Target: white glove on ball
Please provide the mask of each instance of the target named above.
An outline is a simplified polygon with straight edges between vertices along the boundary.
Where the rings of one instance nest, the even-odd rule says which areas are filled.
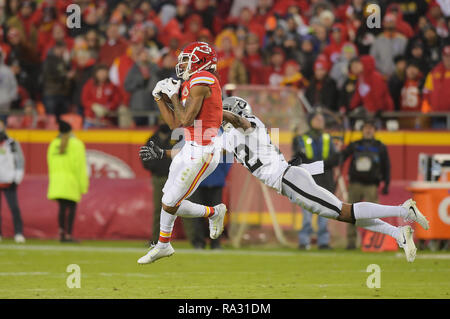
[[[181,80],[174,80],[173,78],[169,78],[162,86],[162,90],[161,92],[165,94],[170,98],[172,98],[173,95],[178,94],[181,86]]]
[[[158,99],[162,98],[161,94],[163,87],[165,84],[169,79],[164,79],[157,82],[157,83],[155,87],[152,92],[153,97]]]

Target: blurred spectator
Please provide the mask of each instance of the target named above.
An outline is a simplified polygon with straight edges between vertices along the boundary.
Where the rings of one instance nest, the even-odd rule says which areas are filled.
[[[59,116],[67,112],[69,107],[69,96],[71,81],[75,75],[75,70],[70,70],[70,66],[66,52],[66,45],[62,42],[58,42],[49,52],[47,57],[44,62],[42,74],[43,78],[43,101],[47,114],[54,114],[59,120]]]
[[[63,24],[56,23],[52,25],[51,32],[43,33],[39,33],[38,52],[39,52],[41,61],[45,61],[47,57],[48,51],[58,42],[64,42],[70,54],[73,47],[75,41],[66,34],[66,28]]]
[[[285,86],[290,86],[295,88],[302,89],[308,85],[308,81],[303,76],[301,72],[300,71],[300,67],[296,61],[290,60],[284,64],[284,71],[282,80],[280,84],[280,85]]]
[[[129,107],[131,111],[157,111],[158,109],[152,95],[152,91],[156,84],[160,79],[158,75],[159,70],[158,66],[151,62],[149,52],[146,50],[142,50],[139,55],[137,60],[128,73],[124,83],[124,87],[131,95],[129,103]],[[148,122],[148,117],[135,117],[134,120],[137,125],[143,125],[156,124]]]
[[[49,179],[48,192],[47,197],[51,200],[56,200],[59,206],[58,217],[60,242],[74,242],[72,235],[74,221],[76,212],[77,204],[81,199],[82,195],[87,193],[89,185],[85,148],[84,143],[73,135],[71,126],[67,122],[59,121],[59,135],[50,143],[47,153],[47,159]]]
[[[217,71],[219,75],[221,85],[226,85],[229,81],[228,79],[231,67],[235,58],[233,50],[237,45],[237,37],[231,29],[226,29],[219,34],[216,38],[215,44],[217,49],[218,49],[217,53],[218,57]]]
[[[96,61],[92,57],[90,53],[86,48],[86,43],[82,39],[75,44],[74,51],[74,55],[72,63],[72,69],[76,72],[73,79],[72,100],[72,104],[75,105],[78,114],[84,115],[84,110],[81,98],[82,94],[83,88],[87,81],[92,77],[95,67]]]
[[[400,5],[396,3],[392,3],[387,6],[386,14],[391,14],[395,17],[396,25],[396,30],[405,36],[405,37],[410,38],[414,35],[414,31],[409,23],[403,20],[403,14],[401,10],[400,9]]]
[[[183,46],[186,44],[196,41],[198,37],[200,31],[202,30],[203,26],[203,21],[201,16],[197,14],[192,14],[185,20],[185,24],[184,28],[185,32],[183,34]]]
[[[427,76],[425,81],[423,93],[423,101],[422,110],[425,112],[433,111],[434,112],[446,112],[450,111],[450,45],[446,45],[442,51],[442,62],[433,68]],[[433,119],[433,127],[438,128],[445,128],[445,120],[439,119]]]
[[[228,76],[228,81],[229,83],[238,84],[248,84],[249,82],[249,75],[246,68],[244,60],[244,49],[240,47],[237,47],[234,51],[235,58],[231,64]]]
[[[339,100],[338,104],[339,108],[345,111],[349,111],[350,107],[351,100],[356,90],[357,83],[358,79],[358,75],[362,74],[363,66],[358,57],[354,57],[349,61],[348,68],[348,73],[342,88],[339,92]]]
[[[11,49],[9,56],[9,64],[11,66],[19,84],[27,90],[33,99],[37,99],[38,89],[38,80],[37,82],[39,71],[39,59],[33,47],[21,34],[17,28],[13,27],[9,29],[7,36]]]
[[[3,61],[1,62],[6,63],[9,59],[9,55],[11,51],[11,49],[10,45],[6,42],[4,40],[4,29],[1,24],[1,19],[0,21],[0,49],[3,53],[3,55],[2,57]],[[1,9],[0,11],[1,13]]]
[[[151,176],[153,197],[153,214],[152,233],[151,242],[157,242],[159,237],[161,206],[162,190],[167,180],[171,158],[165,155],[162,160],[153,160],[142,162],[145,169],[151,172]],[[163,149],[171,149],[173,145],[171,142],[171,131],[168,125],[163,124],[158,127],[156,132],[147,140],[146,146],[151,140],[158,146]]]
[[[440,62],[441,58],[441,48],[442,42],[437,33],[434,27],[427,24],[422,30],[422,34],[426,48],[425,55],[430,64],[430,68],[434,67],[438,63]]]
[[[425,55],[425,45],[422,39],[418,38],[408,44],[408,46],[406,54],[406,58],[409,60],[413,60],[418,64],[420,69],[423,74],[428,74],[429,71],[431,66],[430,65],[430,61],[427,61],[427,59]]]
[[[300,136],[296,136],[293,141],[293,151],[294,157],[301,157],[303,163],[310,163],[316,161],[326,161],[336,153],[332,139],[330,134],[324,132],[325,126],[325,120],[324,116],[321,112],[317,111],[312,113],[308,116],[308,123],[311,130]],[[302,228],[299,234],[299,249],[309,249],[311,241],[310,238],[313,230],[311,222],[312,220],[312,213],[302,208],[303,217],[302,222]],[[334,193],[336,186],[333,174],[332,166],[326,165],[323,174],[316,175],[312,176],[317,184],[331,192]],[[317,243],[319,249],[330,249],[329,244],[330,236],[327,229],[328,219],[318,215],[317,224],[318,222]]]
[[[96,30],[95,29],[91,29],[85,34],[85,38],[87,46],[87,50],[89,50],[92,58],[96,60],[98,59],[100,48],[100,39]]]
[[[342,46],[341,51],[339,55],[330,72],[330,76],[336,83],[337,89],[340,90],[342,89],[348,75],[349,63],[352,59],[358,55],[357,49],[355,45],[349,42],[347,42]]]
[[[401,95],[402,89],[405,79],[405,72],[407,63],[405,56],[401,55],[394,58],[395,68],[394,72],[391,76],[388,81],[388,85],[389,91],[393,101],[396,111],[400,110],[401,106]]]
[[[37,31],[38,20],[39,16],[36,10],[36,4],[32,1],[24,0],[26,1],[20,1],[19,4],[18,11],[11,16],[7,21],[7,25],[9,29],[15,29],[20,33],[19,38],[27,39],[31,47],[35,48],[37,44],[38,30]]]
[[[6,124],[0,118],[0,242],[1,240],[1,194],[4,193],[7,202],[13,218],[14,230],[15,236],[14,238],[16,243],[24,243],[25,239],[23,235],[23,224],[17,197],[17,187],[23,180],[25,169],[25,163],[23,154],[19,142],[16,141],[8,136],[6,132]]]
[[[394,105],[386,83],[380,73],[376,71],[374,58],[369,55],[364,55],[360,59],[353,62],[360,65],[353,66],[353,70],[357,73],[353,74],[357,77],[357,84],[355,92],[350,103],[350,110],[362,105],[368,112],[387,111],[394,111]]]
[[[301,50],[297,59],[300,65],[301,69],[301,73],[308,79],[312,79],[314,72],[313,67],[314,69],[314,61],[316,60],[318,53],[318,41],[314,36],[310,35],[305,35],[301,40],[300,50]]]
[[[17,98],[18,94],[18,85],[15,77],[13,72],[10,67],[4,64],[3,52],[0,48],[0,120],[6,123],[7,119],[11,106],[12,102]]]
[[[330,43],[323,51],[327,58],[331,63],[335,63],[340,59],[341,53],[343,47],[347,42],[348,37],[347,32],[343,24],[337,23],[333,25],[331,30]]]
[[[105,65],[109,67],[111,66],[115,58],[122,55],[126,52],[128,45],[126,40],[120,35],[119,30],[119,25],[116,23],[110,23],[108,26],[106,35],[107,37],[105,42],[100,49],[99,54],[99,58],[98,62]]]
[[[384,32],[378,36],[372,45],[370,53],[375,59],[377,68],[384,76],[389,77],[393,73],[395,68],[394,63],[394,57],[398,55],[403,55],[405,52],[407,41],[406,37],[397,31],[396,30],[396,24],[397,22],[395,14],[389,13],[383,18],[383,26]]]
[[[266,83],[272,86],[279,86],[282,81],[283,77],[283,67],[285,59],[285,54],[282,48],[281,47],[277,47],[272,50],[272,53],[270,57],[270,65],[267,69],[267,78]]]
[[[192,202],[203,205],[212,206],[219,205],[222,201],[223,189],[225,185],[226,178],[228,174],[232,164],[226,162],[226,154],[223,157],[223,162],[219,163],[217,167],[212,174],[209,175],[199,186],[195,192],[190,198]],[[206,246],[206,238],[209,238],[209,228],[208,221],[203,218],[183,218],[183,224],[186,232],[194,248],[199,249],[204,249]],[[221,249],[220,238],[210,240],[210,245],[211,249]]]
[[[126,105],[128,105],[130,97],[130,94],[125,90],[124,85],[125,80],[128,73],[131,68],[137,60],[139,55],[144,49],[144,34],[142,29],[136,29],[132,32],[129,46],[125,53],[114,60],[113,64],[110,69],[109,74],[110,81],[116,86],[118,87],[120,92],[122,96],[122,102]]]
[[[264,84],[265,82],[266,67],[264,64],[263,58],[260,49],[260,41],[257,35],[250,33],[247,36],[245,48],[245,57],[243,58],[243,62],[247,71],[250,84]]]
[[[421,111],[422,99],[421,95],[422,87],[422,78],[423,76],[421,72],[418,64],[413,61],[408,63],[406,67],[405,74],[405,80],[401,90],[400,111],[412,111],[419,112]]]
[[[85,127],[97,127],[110,126],[114,118],[109,114],[113,111],[117,110],[121,102],[121,96],[116,86],[109,81],[108,76],[108,67],[100,65],[95,68],[93,77],[87,81],[82,90],[82,103],[84,108],[85,122]]]
[[[372,119],[366,119],[362,128],[362,139],[351,143],[341,152],[342,163],[351,156],[352,157],[349,170],[349,202],[352,203],[363,201],[378,203],[378,187],[381,181],[383,182],[382,194],[388,194],[390,182],[390,163],[389,154],[386,146],[380,141],[375,139],[375,134],[376,130],[375,123]],[[355,249],[357,236],[356,227],[354,224],[347,224],[347,249]]]
[[[312,107],[320,106],[332,111],[336,111],[337,109],[338,94],[335,81],[328,76],[329,65],[327,60],[325,58],[321,59],[317,59],[314,65],[314,78],[310,82],[308,86],[305,91],[305,95]]]
[[[193,5],[194,13],[195,13],[202,17],[202,23],[205,28],[212,31],[214,30],[214,23],[216,19],[216,8],[211,4],[214,3],[208,0],[195,0],[193,1]]]

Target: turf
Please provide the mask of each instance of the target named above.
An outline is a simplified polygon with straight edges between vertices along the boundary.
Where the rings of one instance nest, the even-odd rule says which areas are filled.
[[[178,298],[182,299],[199,298],[273,298],[277,299],[308,298],[450,298],[450,253],[419,252],[415,263],[407,263],[401,251],[394,253],[375,253],[349,252],[344,250],[300,252],[294,249],[273,249],[249,248],[238,250],[227,248],[217,252],[208,250],[204,251],[191,250],[186,243],[174,242],[175,255],[146,266],[137,265],[136,260],[147,251],[143,242],[105,241],[85,241],[79,244],[62,244],[55,241],[30,240],[24,245],[18,245],[9,239],[0,243],[0,298]],[[69,264],[78,264],[81,269],[81,288],[70,289],[65,285],[68,274],[66,269]],[[370,263],[381,266],[381,288],[369,289],[365,283],[369,274],[365,270]]]

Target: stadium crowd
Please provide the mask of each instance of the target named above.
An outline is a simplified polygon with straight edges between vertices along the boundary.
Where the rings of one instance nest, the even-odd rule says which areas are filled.
[[[82,127],[135,126],[153,124],[143,113],[157,110],[150,91],[158,79],[173,76],[178,54],[185,44],[197,40],[214,44],[218,52],[218,72],[222,86],[228,83],[295,87],[302,90],[312,106],[321,106],[335,112],[346,113],[362,106],[369,112],[389,111],[450,112],[450,9],[446,1],[428,0],[365,1],[360,0],[325,1],[321,0],[98,0],[0,0],[0,115],[11,127],[36,128],[52,127],[60,117],[70,115],[72,125]],[[70,4],[77,4],[80,9],[80,26],[66,24],[68,19],[76,22],[76,11],[66,10]],[[380,13],[380,27],[370,27],[366,21],[372,14]],[[368,12],[368,3],[378,4],[381,11]],[[434,128],[446,125],[439,121],[433,123]],[[21,116],[10,116],[18,109]]]

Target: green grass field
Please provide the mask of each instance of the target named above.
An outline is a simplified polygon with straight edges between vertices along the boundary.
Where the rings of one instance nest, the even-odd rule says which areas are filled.
[[[172,257],[163,259],[151,265],[139,266],[135,261],[147,251],[143,242],[117,241],[84,241],[79,244],[61,244],[55,241],[30,240],[24,245],[17,245],[13,241],[4,239],[0,244],[0,298],[178,298],[182,299],[199,298],[274,298],[278,299],[303,298],[450,298],[450,253],[419,252],[414,264],[407,263],[401,250],[396,253],[375,253],[349,252],[344,250],[300,252],[294,249],[276,249],[250,248],[237,250],[229,248],[219,251],[199,251],[189,249],[188,243],[174,242],[176,253]],[[381,288],[369,289],[366,284],[367,276],[366,267],[371,264],[378,264],[381,268]],[[65,270],[69,264],[78,264],[81,269],[81,288],[68,288],[65,281],[70,274]]]

